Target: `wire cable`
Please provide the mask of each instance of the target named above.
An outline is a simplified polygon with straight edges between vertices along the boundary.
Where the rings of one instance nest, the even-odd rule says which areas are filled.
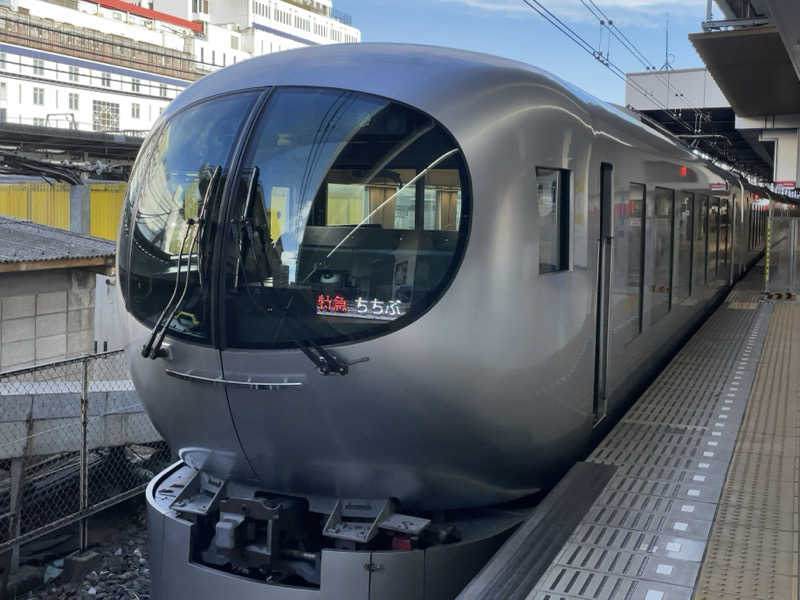
[[[617,77],[645,97],[650,99],[654,104],[662,109],[666,115],[690,133],[696,133],[696,128],[681,117],[675,114],[650,91],[637,82],[628,77],[626,73],[606,56],[601,56],[599,51],[595,50],[593,46],[578,33],[547,8],[538,0],[522,0],[523,3],[533,10],[562,33],[568,37],[575,43],[613,73]],[[593,1],[592,3],[595,9],[599,11],[599,15],[605,15]],[[593,10],[589,9],[591,14],[598,16]],[[643,55],[643,62],[649,63]]]

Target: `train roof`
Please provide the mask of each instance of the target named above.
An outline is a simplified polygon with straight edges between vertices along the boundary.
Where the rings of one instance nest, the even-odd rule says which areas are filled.
[[[358,43],[307,47],[259,56],[210,74],[193,84],[177,97],[165,112],[167,116],[187,105],[207,97],[233,91],[272,86],[305,86],[338,88],[364,92],[400,101],[423,110],[440,119],[453,105],[483,94],[487,87],[508,86],[524,83],[544,84],[558,89],[574,103],[593,113],[599,110],[664,140],[670,139],[652,130],[630,115],[550,73],[519,61],[465,50],[426,45],[390,43]]]
[[[357,43],[307,47],[259,56],[228,67],[208,75],[191,85],[174,100],[164,112],[164,118],[195,102],[221,94],[273,86],[303,86],[336,88],[363,92],[395,100],[423,110],[444,124],[458,139],[461,126],[467,126],[473,114],[461,111],[464,107],[482,104],[486,111],[487,90],[523,85],[544,86],[557,91],[564,101],[581,111],[591,120],[599,120],[643,144],[688,160],[694,159],[687,146],[668,133],[654,129],[626,111],[599,99],[553,74],[519,61],[471,51],[427,45],[392,43]],[[721,178],[736,182],[738,178],[707,163],[705,164]],[[459,117],[447,118],[460,113]]]

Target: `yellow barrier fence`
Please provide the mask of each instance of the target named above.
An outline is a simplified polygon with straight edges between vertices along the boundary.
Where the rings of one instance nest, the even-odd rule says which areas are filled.
[[[90,205],[90,231],[91,235],[112,240],[116,240],[118,232],[119,221],[122,203],[127,186],[125,182],[109,184],[90,184]]]
[[[27,183],[0,184],[0,214],[29,220],[39,223],[63,229],[70,229],[69,194],[70,185],[61,183],[52,184],[27,182]]]
[[[0,184],[0,215],[30,220],[37,223],[67,230],[70,230],[70,185],[65,183],[22,182]],[[91,235],[112,240],[116,240],[121,206],[128,185],[124,183],[90,184],[90,231]]]

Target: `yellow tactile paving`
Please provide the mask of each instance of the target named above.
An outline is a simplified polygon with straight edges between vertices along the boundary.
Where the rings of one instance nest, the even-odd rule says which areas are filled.
[[[746,412],[722,495],[695,593],[695,600],[798,600],[798,549],[800,517],[798,510],[800,451],[800,303],[781,303],[775,305]]]

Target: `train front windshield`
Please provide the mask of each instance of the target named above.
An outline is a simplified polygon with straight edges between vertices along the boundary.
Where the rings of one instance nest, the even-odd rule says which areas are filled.
[[[411,322],[434,304],[454,275],[465,246],[469,217],[468,179],[463,157],[453,138],[443,127],[421,112],[378,97],[341,90],[306,88],[275,88],[258,116],[236,175],[228,174],[231,153],[219,152],[212,158],[192,145],[170,153],[171,140],[161,141],[162,155],[173,157],[176,168],[151,158],[146,182],[169,187],[158,195],[163,231],[152,226],[132,244],[131,269],[132,295],[145,294],[147,303],[128,303],[131,312],[145,322],[153,322],[156,307],[167,303],[169,274],[174,273],[183,235],[193,225],[184,217],[200,212],[205,189],[229,186],[230,205],[224,208],[226,227],[217,227],[215,235],[224,235],[221,279],[203,272],[212,261],[206,254],[213,240],[204,232],[195,251],[199,259],[189,271],[189,303],[171,326],[172,332],[201,339],[208,334],[208,288],[220,281],[224,321],[221,338],[227,347],[256,348],[290,347],[307,342],[327,344],[380,335]],[[208,128],[214,128],[220,111],[207,108],[223,100],[217,99],[175,115],[174,122],[192,111],[204,110]],[[141,210],[148,202],[146,188],[135,200],[138,225],[155,209]],[[227,140],[232,140],[244,117],[228,115]],[[169,174],[177,170],[184,186],[169,185]],[[154,256],[160,257],[163,274],[153,277]],[[215,166],[221,166],[220,184],[212,180]],[[218,198],[212,189],[208,203]],[[132,185],[143,167],[137,167]],[[142,281],[156,281],[148,288]]]
[[[387,100],[347,91],[291,88],[276,90],[266,106],[247,148],[232,213],[241,224],[240,231],[229,239],[226,284],[227,343],[236,347],[279,347],[306,340],[323,344],[377,334],[408,321],[431,306],[453,272],[466,229],[465,172],[460,153],[450,135],[425,115]]]

